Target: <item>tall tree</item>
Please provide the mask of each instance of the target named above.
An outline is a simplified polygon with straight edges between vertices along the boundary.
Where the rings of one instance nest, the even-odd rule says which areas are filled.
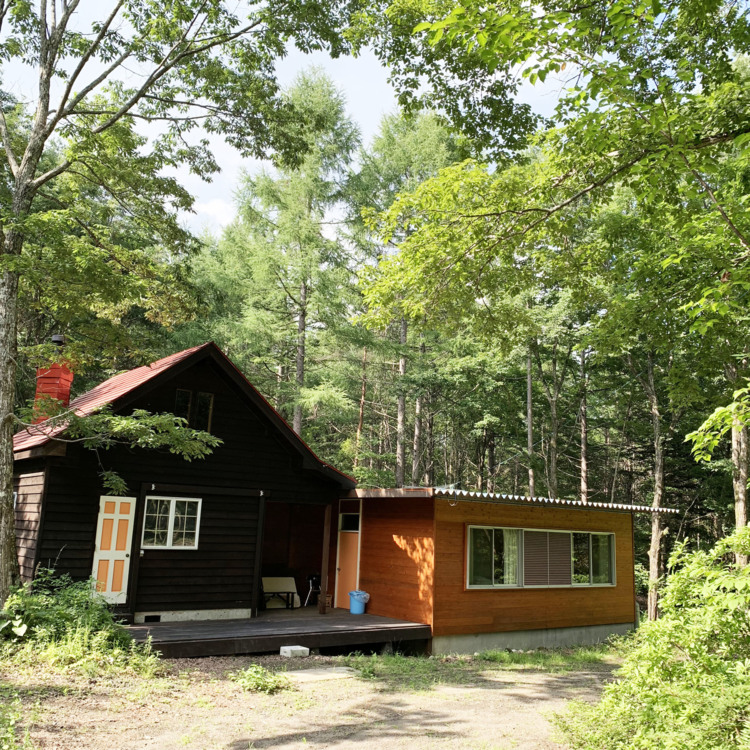
[[[191,203],[174,178],[163,177],[163,169],[183,165],[204,176],[217,168],[205,140],[189,141],[195,127],[224,136],[244,153],[259,156],[274,148],[291,158],[303,150],[305,143],[282,128],[292,115],[289,106],[278,100],[273,61],[284,53],[287,42],[309,51],[325,46],[337,54],[342,48],[341,26],[350,10],[347,2],[311,6],[276,2],[229,6],[220,0],[177,0],[171,3],[117,0],[106,7],[86,8],[82,0],[39,0],[38,4],[0,1],[0,59],[24,65],[34,81],[34,111],[26,136],[19,145],[11,132],[6,103],[0,109],[0,138],[11,181],[2,199],[0,241],[4,260],[0,284],[0,604],[18,580],[12,499],[12,443],[18,310],[19,261],[25,257],[25,243],[33,223],[43,221],[42,195],[65,175],[74,173],[134,211],[148,210],[155,234],[175,235],[178,229],[176,213]],[[63,159],[48,168],[43,153],[55,139],[62,141]],[[137,135],[136,123],[158,123],[157,134],[148,139]]]
[[[281,99],[305,119],[299,133],[306,150],[298,165],[245,177],[238,193],[239,218],[229,227],[217,248],[208,247],[202,258],[202,282],[225,289],[238,304],[231,318],[219,307],[213,320],[221,344],[234,347],[243,342],[246,352],[238,352],[238,364],[249,367],[254,359],[278,378],[277,404],[285,411],[289,400],[293,429],[300,435],[303,423],[303,401],[314,402],[316,394],[308,389],[308,369],[314,343],[309,334],[334,327],[345,319],[352,287],[349,254],[337,236],[333,213],[340,201],[352,154],[358,143],[358,131],[346,115],[344,98],[331,81],[316,69],[299,75]],[[291,380],[289,392],[282,393],[286,379]]]

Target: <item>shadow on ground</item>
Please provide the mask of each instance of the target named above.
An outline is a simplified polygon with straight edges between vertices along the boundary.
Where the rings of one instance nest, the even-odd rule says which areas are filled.
[[[389,742],[395,740],[431,738],[442,741],[461,738],[462,734],[454,719],[446,712],[434,710],[416,710],[401,700],[390,700],[342,713],[337,724],[319,722],[300,730],[266,737],[251,736],[236,739],[226,746],[227,750],[245,750],[249,747],[258,748],[289,747],[296,743],[327,746],[344,742],[361,744],[371,747],[378,744],[387,747]]]

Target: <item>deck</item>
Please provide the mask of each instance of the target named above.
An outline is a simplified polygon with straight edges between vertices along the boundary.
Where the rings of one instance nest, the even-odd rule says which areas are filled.
[[[154,623],[131,625],[126,628],[136,641],[145,642],[150,636],[152,646],[166,658],[231,655],[270,652],[277,652],[283,645],[299,645],[315,648],[359,646],[425,640],[432,638],[429,625],[373,615],[351,615],[347,610],[335,609],[322,616],[314,608],[300,608],[295,610],[268,610],[253,618],[244,619]]]

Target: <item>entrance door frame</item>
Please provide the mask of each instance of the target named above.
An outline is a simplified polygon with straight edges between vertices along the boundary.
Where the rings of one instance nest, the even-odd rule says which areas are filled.
[[[114,496],[102,495],[100,499],[92,567],[92,577],[97,581],[99,577],[99,568],[102,561],[106,560],[106,588],[114,581],[116,562],[121,562],[119,591],[115,592],[105,590],[99,592],[110,604],[123,605],[128,601],[129,587],[132,561],[131,556],[136,518],[137,497],[128,496]],[[112,521],[108,530],[109,546],[104,550],[100,548],[104,526],[106,520]],[[127,520],[123,549],[117,549],[120,539],[122,520]],[[128,515],[119,514],[121,503],[129,503]],[[108,510],[108,506],[112,506],[113,510]]]
[[[337,526],[336,561],[335,570],[334,599],[334,608],[348,608],[348,603],[340,604],[338,595],[340,551],[341,548],[340,541],[342,533],[349,534],[356,533],[349,531],[342,531],[340,527],[342,513],[352,512],[350,511],[342,511],[342,502],[352,503],[352,499],[343,501],[340,498],[338,511]],[[359,590],[361,553],[362,515],[362,499],[358,499],[358,512],[359,519],[357,545],[356,578],[355,588]]]

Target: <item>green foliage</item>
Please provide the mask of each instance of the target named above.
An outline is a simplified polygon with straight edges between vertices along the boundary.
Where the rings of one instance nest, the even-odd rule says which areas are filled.
[[[9,693],[0,686],[0,750],[32,750],[36,746],[31,742],[27,729],[21,738],[19,735],[23,716],[21,702],[17,695]]]
[[[288,677],[280,673],[273,672],[258,664],[253,664],[243,670],[234,673],[230,673],[229,677],[238,684],[246,691],[263,693],[269,695],[275,694],[281,692],[293,690],[293,686]]]
[[[92,451],[106,450],[116,445],[123,445],[150,450],[164,449],[186,461],[205,458],[224,441],[208,432],[189,428],[185,419],[168,413],[153,414],[143,409],[136,409],[129,415],[114,414],[108,405],[87,416],[81,416],[52,399],[33,402],[23,413],[26,429],[33,433],[35,428],[30,423],[32,418],[41,416],[45,418],[43,430],[62,428],[65,432],[58,438],[64,441],[79,442]],[[114,495],[124,495],[128,493],[127,485],[116,472],[101,466],[100,476],[105,490]]]
[[[743,388],[733,393],[733,400],[730,404],[716,408],[712,414],[706,419],[698,429],[686,435],[686,441],[692,441],[692,452],[697,461],[710,461],[722,438],[736,425],[744,425],[750,423],[750,388]]]
[[[581,750],[599,748],[642,750],[654,748],[710,748],[714,750],[750,747],[750,568],[731,563],[733,552],[750,553],[750,528],[746,528],[719,542],[711,551],[688,552],[686,542],[678,546],[669,561],[673,570],[664,589],[660,619],[642,625],[625,648],[625,657],[617,681],[608,686],[600,703],[593,706],[581,704],[559,720],[572,747]]]
[[[5,639],[1,657],[17,667],[24,666],[32,668],[36,664],[45,664],[64,671],[68,670],[91,675],[109,672],[131,671],[148,676],[156,672],[158,661],[150,646],[137,645],[122,627],[116,623],[109,605],[95,591],[93,581],[73,582],[68,575],[56,576],[52,570],[40,569],[33,583],[25,585],[9,597],[0,613],[0,642]]]
[[[635,585],[636,594],[643,596],[648,594],[649,586],[649,573],[647,568],[641,563],[636,563],[634,567]]]

